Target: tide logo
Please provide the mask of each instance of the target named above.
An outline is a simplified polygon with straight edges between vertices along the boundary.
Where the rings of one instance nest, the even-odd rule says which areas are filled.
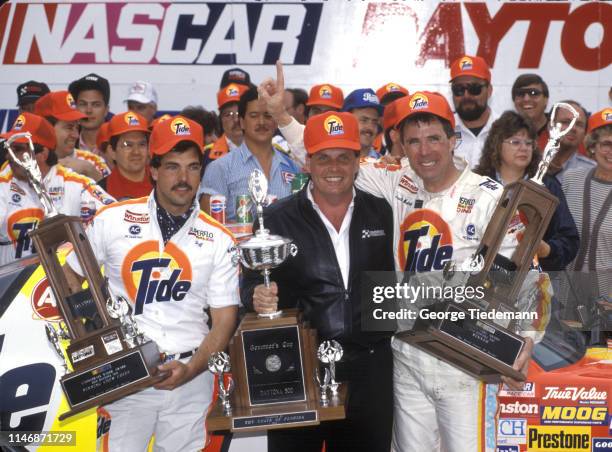
[[[328,135],[340,135],[344,134],[344,126],[342,121],[339,117],[335,115],[331,115],[325,120],[324,124],[324,128]]]
[[[332,95],[332,88],[327,85],[323,85],[319,90],[319,96],[323,99],[331,99]]]
[[[66,102],[68,106],[72,109],[76,109],[76,104],[74,100],[74,99],[70,93],[69,92],[66,96]]]
[[[467,57],[463,57],[459,62],[459,67],[461,71],[465,71],[474,69],[473,68],[473,61],[471,58]]]
[[[186,136],[191,134],[189,124],[182,118],[177,118],[171,121],[170,127],[174,134],[178,136]]]
[[[180,301],[184,299],[192,285],[192,268],[189,260],[182,250],[172,243],[168,243],[160,255],[157,241],[146,241],[131,249],[123,260],[121,271],[122,279],[127,292],[134,305],[134,312],[136,316],[142,313],[145,304],[156,302]]]
[[[37,224],[45,217],[42,209],[35,208],[27,209],[19,210],[10,215],[7,221],[7,231],[9,236],[15,247],[15,258],[17,259],[30,254],[35,253],[35,249],[28,233],[36,228]]]
[[[418,92],[413,95],[410,99],[409,103],[411,110],[416,110],[423,109],[427,108],[429,104],[429,100],[427,96],[425,94]]]
[[[131,112],[127,112],[124,116],[124,120],[127,125],[130,126],[138,126],[141,124],[140,123],[137,117]]]
[[[453,250],[452,234],[448,225],[437,213],[428,209],[418,209],[407,216],[400,226],[400,239],[398,252],[400,264],[405,271],[420,272],[443,269],[446,262],[452,258]]]
[[[226,95],[229,97],[239,97],[239,91],[238,87],[234,84],[230,84],[226,89]]]
[[[606,122],[611,122],[612,120],[612,109],[610,109],[608,108],[603,111],[601,115],[602,119]]]
[[[45,276],[35,286],[31,294],[30,299],[33,312],[33,318],[35,319],[49,321],[59,321],[61,318],[59,310],[48,280]]]
[[[393,83],[388,83],[385,88],[388,93],[399,91],[400,91],[400,87],[397,85]]]
[[[25,125],[26,123],[26,119],[24,115],[19,115],[15,121],[13,125],[13,130],[18,131],[22,129]]]

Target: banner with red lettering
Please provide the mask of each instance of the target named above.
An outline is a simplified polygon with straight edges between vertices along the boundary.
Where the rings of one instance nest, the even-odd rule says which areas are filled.
[[[15,110],[17,85],[31,79],[47,82],[52,89],[65,89],[69,82],[93,71],[111,80],[111,111],[124,111],[127,88],[134,80],[150,80],[158,90],[160,110],[178,110],[189,104],[200,104],[209,109],[216,108],[216,93],[223,70],[238,65],[249,71],[255,83],[275,74],[273,63],[279,58],[286,66],[286,86],[307,88],[323,81],[341,86],[346,92],[359,87],[378,87],[392,80],[411,89],[435,89],[448,95],[449,62],[465,53],[484,57],[492,67],[494,92],[490,102],[496,112],[511,108],[510,87],[520,73],[537,72],[550,85],[550,102],[568,98],[579,100],[591,111],[609,105],[608,92],[612,78],[612,4],[606,2],[476,1],[437,2],[433,1],[372,2],[330,1],[202,2],[110,1],[106,2],[21,0],[8,2],[0,10],[0,127],[3,131]]]

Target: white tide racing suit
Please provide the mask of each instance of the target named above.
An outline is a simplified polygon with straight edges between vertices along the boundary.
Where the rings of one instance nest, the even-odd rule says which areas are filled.
[[[28,233],[35,229],[44,216],[42,205],[36,193],[27,181],[23,181],[15,178],[9,166],[0,176],[0,265],[4,265],[22,257],[26,257],[34,253],[33,244]],[[63,214],[80,217],[85,222],[90,221],[98,208],[116,201],[90,179],[58,164],[52,167],[43,179],[43,183],[53,202],[58,211]]]
[[[358,188],[386,199],[392,206],[394,218],[394,234],[396,271],[420,272],[436,272],[440,277],[446,261],[452,260],[460,264],[472,255],[480,242],[503,189],[497,182],[471,172],[464,159],[455,158],[454,163],[462,172],[457,181],[448,189],[440,193],[429,193],[423,188],[422,181],[409,166],[392,165],[366,160],[362,162],[356,184]],[[394,356],[394,419],[393,450],[398,452],[438,450],[441,441],[443,450],[461,452],[495,450],[495,434],[481,430],[484,424],[482,406],[487,393],[486,385],[443,361],[404,342],[394,338],[392,345]],[[509,257],[517,242],[514,235],[508,233],[500,253]],[[529,272],[532,290],[539,290],[537,272]],[[536,336],[533,330],[524,335]],[[518,302],[525,295],[522,291]],[[434,277],[434,273],[422,275]]]

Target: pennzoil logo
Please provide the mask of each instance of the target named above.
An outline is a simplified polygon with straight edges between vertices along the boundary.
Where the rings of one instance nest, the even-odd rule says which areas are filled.
[[[406,216],[400,227],[400,236],[398,253],[400,264],[405,271],[418,272],[437,270],[443,270],[445,263],[451,259],[453,254],[453,244],[452,235],[448,224],[434,211],[427,209],[419,209]]]
[[[66,102],[69,107],[73,109],[76,109],[76,104],[73,97],[69,92],[66,96]]]
[[[240,93],[239,89],[236,84],[232,84],[228,85],[225,92],[228,97],[239,97]]]
[[[428,108],[429,104],[429,100],[427,96],[425,94],[418,92],[420,93],[415,93],[410,99],[409,103],[411,110],[416,110]]]
[[[328,135],[340,135],[344,134],[344,126],[341,118],[335,115],[330,115],[324,123],[324,127]]]
[[[147,213],[137,213],[126,210],[125,214],[124,215],[124,221],[132,223],[144,224],[149,223],[149,214]]]
[[[171,129],[175,135],[180,136],[184,136],[191,135],[190,127],[186,120],[182,118],[175,118],[170,125]]]
[[[459,67],[461,71],[465,71],[474,69],[473,68],[473,60],[469,57],[463,57],[459,62]]]
[[[192,269],[190,261],[183,251],[170,241],[160,254],[158,241],[151,240],[140,243],[129,251],[123,261],[121,268],[121,276],[128,295],[134,306],[134,312],[136,316],[142,313],[145,305],[155,302],[178,302],[185,298],[192,285]]]
[[[26,123],[26,119],[24,115],[19,115],[15,121],[13,125],[13,130],[17,131],[22,129],[25,125]]]
[[[33,312],[33,318],[39,320],[51,321],[58,322],[61,318],[51,287],[47,278],[43,277],[35,286],[31,293],[30,300]]]
[[[319,90],[319,96],[323,99],[331,99],[332,95],[332,89],[331,87],[327,85],[323,85]]]
[[[603,120],[607,122],[611,122],[612,120],[612,109],[608,109],[610,108],[603,110],[601,116]]]
[[[135,114],[131,112],[129,112],[124,115],[124,119],[125,123],[129,126],[140,126],[140,122]]]

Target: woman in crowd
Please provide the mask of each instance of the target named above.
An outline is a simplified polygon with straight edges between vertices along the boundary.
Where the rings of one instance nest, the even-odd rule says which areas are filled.
[[[537,147],[537,134],[531,123],[513,111],[505,111],[493,124],[485,143],[479,164],[474,170],[476,173],[490,177],[504,185],[522,179],[528,179],[534,175],[541,159],[541,155]],[[575,258],[579,245],[579,236],[573,219],[569,212],[566,200],[559,182],[553,177],[546,175],[543,180],[544,184],[552,194],[559,198],[559,204],[554,213],[550,223],[537,250],[537,255],[542,269],[547,272],[563,270]]]

